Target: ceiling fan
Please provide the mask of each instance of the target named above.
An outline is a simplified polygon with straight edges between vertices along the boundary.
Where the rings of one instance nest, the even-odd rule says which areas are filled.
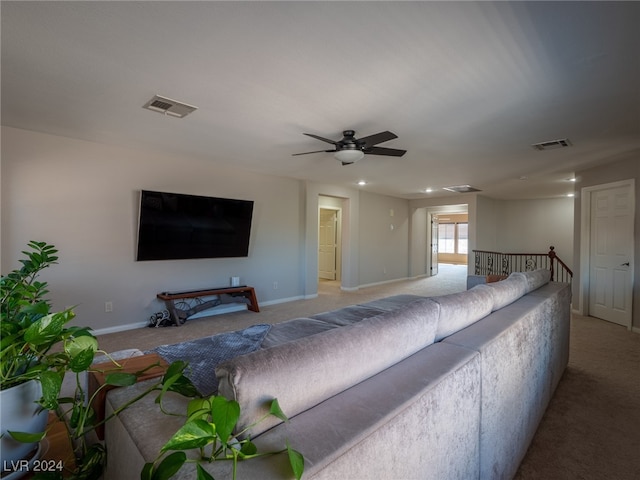
[[[293,154],[293,156],[324,152],[330,153],[334,153],[335,158],[345,165],[352,164],[363,158],[365,154],[392,156],[400,157],[406,153],[406,150],[378,147],[376,145],[399,137],[393,133],[386,131],[358,139],[355,136],[355,130],[344,130],[342,140],[336,141],[321,137],[317,135],[306,133],[303,134],[311,137],[334,145],[336,149],[330,150],[322,150]]]

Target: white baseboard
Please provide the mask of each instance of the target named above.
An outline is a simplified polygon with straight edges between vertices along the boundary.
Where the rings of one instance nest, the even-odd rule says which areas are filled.
[[[350,292],[358,291],[360,287],[345,287],[341,286],[340,289],[341,291]]]
[[[310,298],[316,298],[314,297],[309,297],[301,295],[299,296],[290,297],[278,299],[259,303],[262,305],[266,306],[278,304],[283,303],[287,303],[293,301],[305,299]]]
[[[146,327],[150,324],[147,322],[138,322],[129,324],[92,330],[92,334],[97,336],[102,335],[124,331],[140,328]]]
[[[188,319],[193,319],[245,310],[247,305],[238,303],[236,304],[227,304],[223,306],[212,307],[212,308],[195,314]],[[92,331],[93,334],[97,336],[120,332],[134,329],[147,327],[150,324],[147,322],[136,322],[134,323],[98,329]],[[304,299],[313,298],[317,297],[317,294],[312,296],[299,296],[283,298],[259,303],[262,306],[266,306],[289,302]]]
[[[354,289],[356,290],[360,288],[365,288],[369,287],[382,285],[404,281],[409,280],[413,277],[401,277],[403,278],[398,278],[384,281],[371,283],[367,284],[363,284],[356,288]]]

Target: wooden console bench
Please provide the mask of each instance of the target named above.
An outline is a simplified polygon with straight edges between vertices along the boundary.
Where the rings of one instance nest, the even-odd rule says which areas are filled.
[[[201,311],[217,306],[223,303],[246,303],[248,309],[255,312],[259,312],[259,308],[254,288],[247,286],[237,286],[239,287],[218,288],[171,293],[167,292],[158,293],[156,297],[164,301],[171,319],[175,325],[182,325],[186,320],[190,316]],[[198,298],[216,295],[216,299],[207,301],[187,309],[181,309],[176,306],[176,300],[182,300],[190,298]]]

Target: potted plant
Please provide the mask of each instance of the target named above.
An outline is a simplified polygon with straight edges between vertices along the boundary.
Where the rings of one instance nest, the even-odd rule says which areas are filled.
[[[57,262],[57,251],[55,247],[44,242],[31,241],[28,245],[32,250],[23,252],[27,257],[20,260],[22,267],[12,271],[0,280],[1,309],[0,314],[0,393],[2,397],[2,471],[23,468],[25,457],[33,455],[34,447],[44,436],[49,410],[58,408],[61,402],[74,403],[75,400],[59,399],[64,375],[68,372],[81,373],[90,366],[97,348],[97,341],[88,328],[66,326],[75,316],[72,308],[52,313],[50,302],[44,298],[48,292],[46,283],[38,280],[41,271]],[[24,418],[17,416],[24,413]]]
[[[66,478],[89,480],[98,479],[102,474],[107,452],[101,443],[87,441],[86,434],[144,396],[153,392],[160,392],[156,402],[162,404],[162,398],[167,391],[176,392],[186,397],[199,397],[197,390],[188,378],[183,374],[188,364],[178,361],[172,363],[162,378],[108,417],[98,423],[91,403],[94,397],[87,399],[80,376],[90,370],[96,353],[108,354],[98,349],[98,343],[88,327],[67,326],[75,316],[72,307],[52,313],[50,303],[45,297],[48,292],[46,283],[38,280],[41,271],[58,262],[57,248],[44,242],[31,241],[28,245],[31,250],[21,252],[27,257],[20,260],[23,266],[0,278],[0,393],[2,429],[0,441],[3,478],[28,471],[29,461],[37,459],[39,442],[45,437],[49,411],[54,411],[67,429],[70,445],[74,450],[75,464],[71,466],[61,462],[47,463],[47,471],[39,475],[50,480]],[[202,438],[198,441],[203,445],[219,440],[226,447],[207,460],[223,457],[234,461],[257,456],[244,441],[242,449],[228,450],[231,433],[220,436],[220,432],[233,425],[227,417],[223,423],[219,412],[239,411],[239,406],[228,407],[228,402],[212,399],[199,401],[200,409],[198,415],[189,415],[186,428],[206,421],[215,430],[215,421],[221,429],[212,437]],[[181,431],[169,443],[166,448],[180,453],[178,462],[174,464],[176,456],[146,465],[141,475],[145,478],[169,478],[182,464],[182,450],[190,450],[194,446],[177,440],[185,432]],[[112,360],[116,370],[106,376],[104,384],[100,387],[133,385],[146,370],[133,373],[118,372],[118,363]],[[299,479],[304,467],[302,456],[286,445],[295,476]],[[63,381],[66,374],[75,375],[75,391],[73,397],[60,397]],[[272,414],[285,418],[274,399]],[[210,401],[209,416],[203,406]]]

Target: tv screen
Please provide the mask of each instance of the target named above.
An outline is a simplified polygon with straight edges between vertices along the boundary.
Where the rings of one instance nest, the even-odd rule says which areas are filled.
[[[137,252],[137,261],[154,260],[234,257],[244,257],[248,256],[253,207],[253,201],[209,197],[142,190],[140,200]]]

